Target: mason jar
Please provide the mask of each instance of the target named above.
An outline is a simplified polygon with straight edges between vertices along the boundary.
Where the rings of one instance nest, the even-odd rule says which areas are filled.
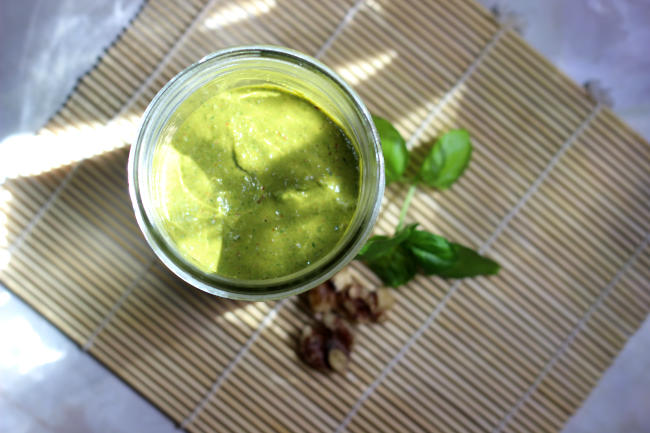
[[[379,139],[370,114],[357,94],[332,70],[314,58],[290,49],[270,46],[246,46],[222,50],[209,55],[182,71],[168,82],[157,94],[146,109],[136,140],[131,149],[128,166],[129,189],[137,221],[147,241],[159,259],[176,275],[191,285],[206,292],[226,298],[257,301],[283,298],[300,293],[316,286],[331,277],[354,258],[367,239],[377,218],[384,189],[383,159]],[[183,258],[161,222],[158,188],[153,162],[156,149],[167,140],[190,114],[218,91],[259,85],[275,87],[308,100],[331,117],[347,135],[359,156],[360,179],[357,205],[348,227],[334,247],[322,258],[291,274],[264,280],[243,280],[203,271]]]

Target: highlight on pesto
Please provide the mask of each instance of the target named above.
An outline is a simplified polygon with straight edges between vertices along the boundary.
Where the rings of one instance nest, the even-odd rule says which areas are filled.
[[[163,229],[182,257],[203,271],[235,279],[260,280],[284,276],[303,269],[329,253],[345,233],[357,207],[360,174],[358,153],[345,132],[324,112],[304,98],[272,86],[252,86],[220,91],[191,112],[180,124],[169,141],[159,145],[154,156],[153,168],[158,180],[160,216]]]

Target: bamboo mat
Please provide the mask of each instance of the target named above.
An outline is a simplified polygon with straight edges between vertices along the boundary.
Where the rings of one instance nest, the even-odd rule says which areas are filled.
[[[532,432],[561,430],[650,310],[650,146],[611,113],[472,0],[391,2],[387,0],[311,0],[193,1],[151,0],[87,75],[81,79],[65,105],[39,133],[44,155],[33,155],[21,176],[7,181],[0,191],[5,252],[0,278],[13,291],[187,431],[285,432],[348,431]],[[125,162],[139,116],[159,88],[181,69],[210,52],[227,46],[262,43],[288,46],[316,56],[339,72],[359,92],[371,111],[394,121],[420,162],[430,140],[453,126],[469,129],[476,149],[469,170],[449,192],[418,191],[408,218],[497,259],[504,266],[499,276],[461,281],[419,278],[399,291],[398,301],[387,324],[360,327],[349,374],[328,376],[306,369],[295,357],[295,341],[308,316],[299,298],[267,303],[234,302],[212,297],[186,286],[158,264],[136,226],[127,192]],[[385,234],[395,226],[405,187],[390,186],[376,232]],[[377,283],[361,264],[353,269],[362,280]]]

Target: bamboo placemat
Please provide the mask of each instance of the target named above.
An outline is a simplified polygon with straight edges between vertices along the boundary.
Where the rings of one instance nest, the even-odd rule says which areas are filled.
[[[81,79],[69,99],[38,136],[51,146],[22,176],[5,182],[0,193],[6,245],[1,277],[8,287],[188,431],[442,431],[557,431],[576,410],[650,309],[650,146],[611,113],[472,0],[391,2],[387,0],[314,0],[192,1],[182,5],[172,0],[151,0],[87,75]],[[398,302],[385,325],[360,327],[349,374],[328,376],[308,370],[295,358],[295,341],[308,316],[297,298],[271,303],[242,303],[218,299],[187,287],[162,267],[145,244],[132,216],[125,177],[128,148],[137,120],[158,89],[178,71],[208,53],[224,47],[252,43],[281,44],[318,56],[353,85],[372,111],[394,121],[420,159],[432,137],[453,127],[465,127],[473,134],[474,158],[462,180],[446,193],[419,190],[408,217],[459,242],[472,245],[504,265],[499,276],[461,281],[419,278],[399,291]],[[388,187],[377,233],[393,230],[405,187]],[[377,281],[358,263],[353,268],[360,278],[373,284]]]

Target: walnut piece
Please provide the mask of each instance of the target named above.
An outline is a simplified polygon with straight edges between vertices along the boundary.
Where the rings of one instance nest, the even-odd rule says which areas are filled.
[[[394,303],[395,299],[390,289],[386,288],[371,290],[355,282],[352,278],[348,268],[344,268],[330,280],[320,285],[308,292],[307,296],[311,310],[318,319],[322,315],[332,312],[339,312],[350,320],[362,323],[382,321],[386,318],[385,312],[391,308]]]
[[[341,291],[354,284],[355,282],[349,267],[345,267],[331,278],[330,280],[334,287],[336,291]]]
[[[331,369],[335,371],[340,373],[344,373],[347,369],[349,358],[349,351],[345,351],[341,346],[343,346],[336,340],[330,340],[330,344],[328,348],[327,355],[327,362]]]
[[[383,287],[385,288],[380,288],[373,292],[373,304],[371,309],[375,315],[379,314],[380,315],[384,313],[393,307],[395,300],[392,289],[387,288]]]
[[[390,289],[382,288],[372,291],[355,284],[337,293],[337,301],[338,305],[346,316],[351,320],[362,323],[382,321],[386,318],[386,311],[391,308],[395,300]]]
[[[320,370],[327,370],[327,364],[325,359],[326,341],[326,332],[324,331],[324,327],[316,325],[317,326],[308,326],[303,329],[303,332],[301,337],[299,351],[302,358],[305,363],[314,368]]]
[[[314,324],[304,328],[300,343],[299,349],[301,358],[310,366],[319,370],[324,371],[333,370],[341,373],[346,371],[354,338],[352,332],[346,323],[339,317],[331,313],[324,315],[323,320]]]
[[[355,282],[349,269],[345,268],[331,279],[313,289],[307,293],[308,302],[316,320],[314,324],[304,328],[299,345],[299,354],[306,364],[321,371],[329,371],[346,372],[354,339],[352,332],[347,322],[337,314],[341,314],[348,320],[361,323],[382,321],[386,319],[386,312],[393,306],[395,299],[391,289],[385,288],[371,290]]]
[[[316,314],[329,312],[336,308],[336,295],[334,287],[330,281],[326,281],[308,292],[308,299],[311,310]]]
[[[341,342],[345,350],[349,352],[353,343],[353,335],[351,330],[347,323],[340,317],[332,313],[325,315],[322,322],[332,334],[335,340]]]

